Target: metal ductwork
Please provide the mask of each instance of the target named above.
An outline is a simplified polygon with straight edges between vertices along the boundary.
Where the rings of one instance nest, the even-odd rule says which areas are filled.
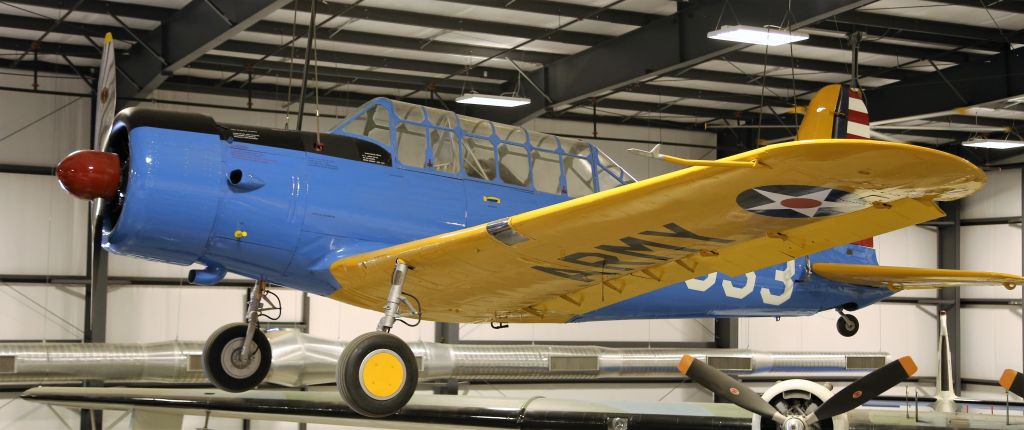
[[[583,381],[587,380],[646,379],[683,379],[676,367],[682,354],[689,354],[729,373],[745,375],[754,374],[768,376],[812,372],[841,373],[863,373],[889,362],[887,353],[775,353],[740,350],[707,349],[703,350],[628,348],[621,349],[591,346],[503,345],[475,345],[414,342],[410,345],[419,363],[421,380]],[[0,383],[55,384],[99,379],[107,382],[206,383],[200,360],[203,342],[176,341],[145,344],[36,343],[26,344],[0,344]],[[273,365],[267,381],[276,385],[297,386],[334,383],[337,361],[346,343],[287,330],[268,333],[273,352]]]
[[[71,343],[0,343],[0,383],[24,383],[28,384],[67,383],[85,380],[100,380],[114,382],[199,383],[206,383],[201,362],[202,342],[169,341],[143,344]]]

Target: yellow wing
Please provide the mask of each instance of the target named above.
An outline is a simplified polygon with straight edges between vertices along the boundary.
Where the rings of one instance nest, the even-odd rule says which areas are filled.
[[[574,316],[675,283],[717,271],[734,276],[805,255],[943,216],[934,200],[957,200],[977,190],[986,181],[983,173],[967,161],[939,151],[903,144],[844,139],[794,142],[761,148],[724,159],[730,161],[756,161],[756,167],[693,167],[481,225],[340,259],[332,264],[331,272],[342,287],[331,298],[370,309],[381,309],[388,291],[394,262],[399,257],[415,268],[407,276],[405,290],[421,299],[424,319],[449,322],[565,322]],[[826,190],[834,196],[811,201],[823,194],[814,190]],[[788,189],[794,201],[779,197]]]
[[[950,287],[1000,285],[1011,289],[1024,282],[1024,277],[1010,274],[976,271],[941,269],[932,269],[828,263],[816,263],[812,265],[812,273],[831,280],[856,285],[890,288],[894,290],[913,289],[930,289]]]

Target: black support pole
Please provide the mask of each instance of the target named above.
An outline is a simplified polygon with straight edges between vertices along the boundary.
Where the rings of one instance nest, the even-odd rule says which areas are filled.
[[[436,343],[455,344],[459,343],[459,323],[441,323],[439,322],[435,324],[435,334],[434,339]],[[434,387],[434,394],[458,395],[458,384],[456,379],[448,379],[443,386]]]
[[[297,115],[297,121],[296,130],[301,131],[304,117],[304,107],[305,103],[308,78],[308,72],[310,61],[310,56],[312,49],[313,41],[316,36],[316,11],[318,0],[313,0],[311,5],[309,29],[307,37],[307,44],[305,52],[303,71],[301,85],[299,93],[299,105]]]

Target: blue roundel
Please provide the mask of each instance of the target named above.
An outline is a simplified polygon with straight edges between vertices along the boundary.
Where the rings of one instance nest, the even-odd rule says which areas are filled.
[[[749,189],[738,194],[736,201],[739,206],[747,211],[766,216],[790,218],[809,218],[831,216],[856,211],[871,205],[850,193],[840,190],[820,187],[799,185],[770,185]]]

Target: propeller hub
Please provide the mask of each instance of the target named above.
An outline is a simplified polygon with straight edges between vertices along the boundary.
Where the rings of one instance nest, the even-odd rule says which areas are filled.
[[[791,416],[792,417],[787,417],[782,427],[785,430],[805,430],[807,427],[803,419],[799,417]]]
[[[69,193],[79,198],[89,200],[99,198],[110,200],[116,196],[120,180],[120,160],[116,154],[107,152],[91,150],[80,150],[70,154],[59,163],[56,168],[56,176],[62,188]]]

